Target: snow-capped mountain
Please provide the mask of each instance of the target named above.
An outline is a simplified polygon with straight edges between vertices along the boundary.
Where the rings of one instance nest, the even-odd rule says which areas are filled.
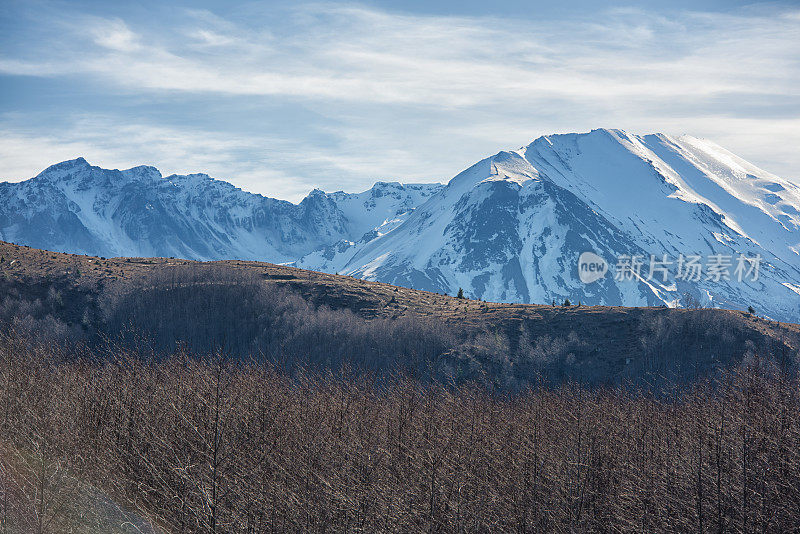
[[[496,301],[549,303],[567,298],[589,304],[682,305],[689,300],[708,305],[745,309],[750,305],[773,317],[796,321],[800,320],[800,187],[763,171],[712,143],[691,137],[671,138],[664,135],[634,136],[618,130],[595,130],[589,133],[546,136],[517,151],[501,152],[478,163],[453,178],[447,186],[407,216],[403,223],[345,247],[341,244],[302,258],[298,266],[334,271],[358,277],[453,294],[461,287],[470,297]],[[584,252],[594,252],[610,264],[609,275],[585,285],[578,278],[578,257]],[[680,257],[701,256],[699,276],[677,278]],[[615,267],[624,267],[624,258],[639,256],[644,264],[638,274],[616,279]],[[719,278],[710,271],[710,255],[730,264]],[[650,279],[651,254],[658,262]],[[759,266],[757,280],[751,269],[756,262]],[[738,261],[745,268],[737,274]]]
[[[171,256],[205,260],[233,258],[281,262],[292,261],[314,250],[338,241],[359,238],[364,232],[409,211],[443,186],[439,184],[408,184],[378,182],[372,189],[359,194],[312,192],[298,204],[246,192],[224,181],[215,180],[204,174],[162,176],[156,168],[143,166],[121,171],[100,169],[80,158],[51,166],[34,178],[21,183],[0,183],[0,239],[58,251],[108,256]]]
[[[462,287],[468,297],[497,301],[545,303],[567,299],[588,304],[681,306],[693,301],[706,305],[745,309],[750,305],[773,318],[800,322],[800,187],[756,167],[711,142],[691,137],[672,138],[661,134],[638,136],[611,129],[587,133],[545,136],[520,149],[500,152],[459,173],[447,185],[380,183],[360,194],[314,190],[299,205],[256,195],[201,174],[162,177],[152,166],[119,171],[99,169],[80,159],[54,165],[27,182],[0,184],[0,239],[54,250],[102,255],[157,255],[204,259],[237,258],[293,263],[302,267],[452,294]],[[577,259],[587,251],[608,265],[607,274],[583,284]],[[690,277],[692,258],[703,263]],[[626,262],[642,266],[625,273]]]

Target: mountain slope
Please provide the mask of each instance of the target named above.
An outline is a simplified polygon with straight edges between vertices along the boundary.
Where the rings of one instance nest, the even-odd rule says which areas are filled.
[[[662,303],[670,307],[695,301],[708,305],[743,309],[752,304],[775,317],[790,320],[800,319],[800,216],[800,188],[751,165],[708,142],[690,138],[673,139],[661,134],[639,137],[615,130],[596,130],[589,133],[542,137],[517,152],[501,152],[464,171],[396,228],[338,253],[349,260],[336,266],[340,273],[452,294],[461,286],[473,297],[499,301],[546,302],[568,298],[589,303],[636,305]],[[697,255],[708,262],[709,256],[721,255],[730,258],[730,279],[676,279],[675,272],[647,280],[650,255],[663,259],[665,255],[675,263],[679,255]],[[583,284],[578,278],[578,256],[586,251],[598,254],[611,265],[610,274],[593,284]],[[614,268],[621,256],[639,255],[645,263],[640,279],[614,280]],[[758,280],[734,276],[739,255],[761,259]],[[304,257],[298,264],[307,268],[327,268]]]
[[[454,178],[445,190],[410,215],[407,221],[391,232],[368,243],[350,260],[350,265],[360,265],[347,274],[440,292],[453,293],[460,287],[468,288],[470,295],[496,301],[544,302],[555,296],[568,295],[577,289],[574,282],[561,274],[570,270],[572,257],[587,249],[596,248],[607,254],[639,253],[600,216],[587,208],[571,193],[538,176],[537,172],[519,154],[503,152],[477,164]],[[603,279],[584,300],[588,303],[619,302],[629,305],[655,304],[656,298],[624,296],[615,285]]]

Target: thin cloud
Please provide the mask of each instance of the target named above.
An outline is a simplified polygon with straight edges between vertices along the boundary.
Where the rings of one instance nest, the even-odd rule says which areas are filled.
[[[66,60],[71,71],[97,75],[122,86],[156,90],[356,100],[361,102],[472,105],[481,102],[509,102],[532,94],[611,99],[647,94],[650,98],[758,90],[764,94],[797,94],[796,38],[800,27],[797,17],[754,17],[689,13],[670,21],[641,12],[613,12],[604,23],[568,22],[557,26],[543,21],[535,25],[469,18],[400,16],[363,8],[319,6],[295,11],[293,36],[278,42],[242,28],[230,24],[216,31],[198,26],[193,33],[207,44],[250,51],[247,55],[205,54],[186,46],[185,40],[162,38],[156,33],[136,33],[121,20],[92,17],[74,22],[73,37],[87,34],[93,37],[81,52]],[[19,60],[3,69],[11,73],[35,73],[34,65],[44,65],[43,74],[51,74],[46,57],[23,69]]]
[[[123,169],[142,164],[157,166],[163,175],[202,172],[218,179],[234,182],[241,187],[252,192],[265,193],[282,190],[282,197],[298,201],[313,187],[300,177],[286,173],[264,161],[254,158],[253,154],[269,146],[276,147],[284,154],[294,149],[279,140],[267,137],[234,137],[211,131],[189,131],[135,123],[120,125],[108,117],[87,116],[74,118],[67,130],[56,135],[32,132],[8,119],[0,121],[0,159],[3,163],[3,175],[0,180],[18,181],[32,177],[49,164],[82,156],[92,164],[107,168]],[[42,155],[46,155],[47,161],[43,164]]]
[[[0,73],[37,77],[85,76],[88,84],[100,84],[105,95],[200,101],[194,124],[160,124],[157,119],[105,114],[96,136],[82,136],[77,125],[58,134],[37,132],[31,146],[46,140],[53,147],[78,143],[91,150],[101,145],[106,157],[138,163],[145,159],[171,168],[180,161],[208,165],[201,170],[228,169],[227,177],[257,191],[295,199],[302,187],[359,188],[378,177],[445,180],[470,163],[496,150],[523,145],[538,135],[560,131],[583,131],[596,127],[621,127],[644,133],[659,131],[707,136],[776,173],[795,179],[800,173],[800,156],[788,148],[800,145],[799,127],[800,68],[796,51],[800,36],[800,10],[749,10],[732,13],[676,12],[658,15],[632,8],[608,10],[562,21],[396,14],[355,5],[307,4],[278,13],[251,11],[244,17],[223,17],[204,10],[185,11],[157,24],[77,14],[52,13],[61,31],[46,32],[34,53],[18,51],[0,57]],[[241,133],[233,136],[201,118],[208,101],[236,109],[257,109],[265,102],[304,107],[312,118],[279,138]],[[102,131],[122,131],[132,123],[149,132],[164,130],[176,135],[171,154],[149,146],[147,136],[129,135],[114,146],[102,144]],[[335,141],[307,149],[310,132],[324,131]],[[0,141],[18,150],[26,136],[0,137]],[[0,169],[6,177],[25,167],[3,161]],[[22,126],[16,120],[7,126],[16,132]],[[259,179],[258,165],[270,168]],[[264,156],[263,142],[273,147]],[[264,187],[251,187],[261,178]]]
[[[119,52],[129,53],[139,51],[142,47],[139,41],[138,35],[131,31],[123,21],[118,19],[107,20],[105,19],[98,19],[89,29],[95,43],[100,47]]]

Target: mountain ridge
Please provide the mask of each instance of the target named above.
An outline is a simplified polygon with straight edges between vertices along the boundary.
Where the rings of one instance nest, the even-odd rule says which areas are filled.
[[[384,221],[386,217],[410,209],[439,185],[433,184],[396,184],[381,182],[371,189],[359,194],[312,192],[298,204],[245,191],[225,181],[214,179],[203,173],[163,176],[155,167],[139,166],[123,170],[110,170],[90,165],[83,157],[50,166],[34,178],[18,183],[0,182],[0,198],[4,199],[5,209],[0,208],[0,236],[8,240],[59,251],[109,256],[174,256],[195,259],[267,259],[277,262],[294,260],[324,244],[349,237],[356,238]],[[337,203],[360,201],[358,221],[351,221],[337,208]],[[371,195],[385,200],[376,203]]]
[[[172,256],[193,259],[239,259],[269,261],[453,295],[461,287],[471,297],[493,301],[547,303],[568,298],[594,304],[686,306],[696,302],[706,306],[745,309],[751,304],[778,319],[800,321],[800,187],[750,164],[712,142],[689,136],[671,137],[664,134],[633,135],[621,130],[597,129],[590,132],[542,136],[516,150],[501,151],[470,166],[444,185],[380,182],[360,193],[313,191],[297,204],[248,192],[204,174],[162,176],[154,167],[140,166],[121,171],[100,169],[79,158],[50,166],[35,178],[14,184],[0,182],[0,239],[52,250],[110,256]],[[623,257],[679,259],[682,255],[727,256],[730,260],[760,258],[760,280],[659,279],[636,276],[632,281],[618,280],[614,269]],[[589,285],[579,282],[577,260],[582,252],[594,252],[611,266],[607,276]]]

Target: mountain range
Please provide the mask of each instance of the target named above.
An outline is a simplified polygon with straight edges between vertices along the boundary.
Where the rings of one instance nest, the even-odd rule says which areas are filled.
[[[0,183],[0,239],[55,251],[104,256],[170,256],[202,260],[234,258],[293,264],[300,267],[450,294],[462,288],[469,298],[506,302],[559,303],[566,299],[584,304],[692,306],[696,305],[755,310],[775,319],[800,322],[800,186],[764,171],[709,141],[688,136],[635,135],[619,130],[596,129],[588,133],[544,136],[517,150],[503,151],[477,162],[444,185],[379,182],[363,193],[313,191],[298,204],[257,195],[202,174],[162,176],[154,167],[141,166],[126,170],[103,170],[80,158],[53,165],[34,178],[19,183]],[[583,284],[577,259],[587,252],[606,266],[604,276]],[[689,259],[699,260],[701,271],[686,277]]]

